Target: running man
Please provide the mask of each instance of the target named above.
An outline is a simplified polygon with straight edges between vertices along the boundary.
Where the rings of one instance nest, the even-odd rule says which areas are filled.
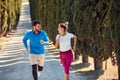
[[[29,52],[29,48],[27,43],[28,39],[30,43],[30,52],[29,57],[32,68],[32,73],[34,80],[38,80],[38,78],[40,74],[43,69],[45,56],[44,51],[44,45],[48,45],[49,44],[49,40],[46,32],[42,30],[41,23],[42,22],[37,21],[33,21],[32,26],[32,30],[28,32],[27,31],[23,38],[23,42],[24,46],[25,47],[27,52]]]

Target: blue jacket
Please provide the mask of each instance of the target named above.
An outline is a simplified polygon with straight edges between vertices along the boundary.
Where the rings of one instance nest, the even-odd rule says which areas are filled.
[[[26,49],[27,47],[28,49],[28,45],[27,42],[29,39],[30,47],[30,54],[44,54],[44,45],[48,45],[49,43],[48,37],[46,32],[42,30],[40,32],[36,34],[32,31],[28,32],[26,32],[25,36],[23,38],[23,43]],[[43,45],[39,42],[42,40],[46,43]]]

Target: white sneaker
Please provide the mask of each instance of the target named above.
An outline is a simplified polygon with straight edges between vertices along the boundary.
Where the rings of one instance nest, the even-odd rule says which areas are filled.
[[[41,72],[39,70],[37,73],[38,78],[40,76]]]

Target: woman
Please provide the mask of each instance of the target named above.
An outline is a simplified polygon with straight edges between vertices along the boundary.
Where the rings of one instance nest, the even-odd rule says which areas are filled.
[[[55,47],[58,48],[59,45],[60,49],[60,58],[62,65],[64,69],[65,76],[65,80],[70,80],[69,77],[69,72],[70,66],[73,60],[73,55],[71,45],[71,38],[75,39],[74,40],[74,44],[73,49],[74,52],[76,50],[76,46],[77,38],[76,36],[68,32],[67,33],[68,26],[68,22],[64,22],[66,23],[60,23],[58,26],[58,31],[59,33],[56,37]]]

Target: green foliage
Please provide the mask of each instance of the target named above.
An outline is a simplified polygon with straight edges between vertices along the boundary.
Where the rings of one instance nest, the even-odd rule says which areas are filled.
[[[60,3],[59,4],[60,0],[28,0],[30,1],[30,5],[31,15],[32,20],[40,20],[43,24],[43,30],[44,28],[47,32],[51,40],[54,40],[57,32],[57,28],[58,24],[60,21],[60,16],[58,16],[62,13],[59,13],[59,11],[60,5],[59,7]]]
[[[109,4],[108,6],[109,2],[110,1],[104,1],[100,0],[97,2],[93,1],[95,0],[91,0],[83,1],[85,0],[81,0],[77,2],[76,1],[74,7],[75,7],[74,9],[75,13],[73,15],[73,21],[76,33],[77,33],[78,37],[78,38],[81,42],[81,48],[83,52],[83,53],[87,54],[92,57],[100,59],[102,59],[102,61],[106,60],[107,59],[111,56],[113,49],[113,45],[110,34],[111,34],[110,32],[110,28],[108,22],[108,18],[109,14],[108,16]]]
[[[120,80],[120,19],[119,21],[120,17],[120,3],[119,5],[120,1],[118,0],[111,0],[109,12],[109,18],[110,16],[109,23],[111,27],[112,37],[112,38],[114,42],[114,51],[116,55],[115,55],[117,60],[118,70],[118,80]],[[115,58],[113,58],[114,64],[116,64]]]
[[[120,67],[120,19],[119,21],[120,17],[120,3],[119,5],[120,1],[118,0],[111,0],[110,8],[109,13],[110,17],[109,22],[111,27],[112,37],[112,38],[114,42],[115,53],[116,53],[118,64]]]
[[[41,20],[43,23],[43,27],[47,32],[51,40],[54,41],[57,33],[57,27],[59,23],[67,21],[69,22],[69,31],[73,33],[78,36],[77,52],[82,52],[82,54],[88,55],[92,57],[97,60],[103,61],[108,59],[108,58],[113,56],[112,53],[114,51],[114,47],[115,45],[115,50],[117,54],[117,56],[120,50],[119,44],[120,46],[120,36],[117,36],[120,34],[119,27],[120,29],[119,16],[120,18],[119,13],[120,12],[118,8],[120,7],[119,0],[73,0],[75,1],[71,0],[28,0],[30,1],[31,15],[32,20]],[[118,59],[120,59],[119,57]],[[117,30],[119,31],[116,31]]]
[[[5,35],[12,30],[15,29],[19,19],[20,10],[21,6],[21,0],[1,0],[0,3],[0,36]]]

